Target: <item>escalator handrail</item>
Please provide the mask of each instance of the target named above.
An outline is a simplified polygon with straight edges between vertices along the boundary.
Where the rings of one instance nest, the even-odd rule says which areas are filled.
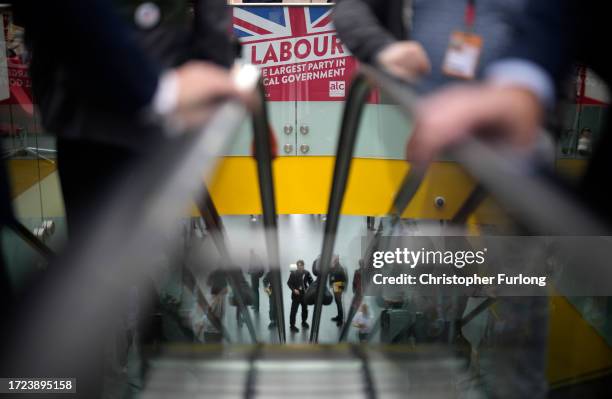
[[[325,225],[322,249],[321,253],[319,277],[320,281],[317,288],[315,306],[312,321],[310,342],[317,344],[321,317],[325,288],[332,258],[336,235],[338,228],[341,208],[350,172],[350,168],[362,111],[370,91],[370,86],[362,75],[356,77],[351,86],[345,105],[336,154],[331,191],[329,200],[327,217]]]
[[[34,235],[31,231],[15,218],[12,218],[6,225],[12,230],[25,242],[42,257],[48,262],[55,254],[53,250],[42,241]]]
[[[372,86],[365,74],[358,74],[351,85],[344,109],[340,131],[340,135],[336,152],[336,159],[326,222],[320,265],[320,278],[323,283],[318,286],[310,338],[310,342],[317,342],[323,305],[324,287],[329,271],[340,215],[340,211],[350,172],[350,167],[363,110]],[[393,201],[389,212],[393,218],[393,226],[395,226],[406,208],[415,195],[424,179],[428,164],[415,164],[407,173]],[[351,305],[349,316],[341,331],[339,339],[341,341],[346,338],[349,326],[360,303],[361,297],[355,297]],[[371,247],[377,243],[373,242],[367,247]],[[373,240],[377,240],[378,235],[374,235]]]
[[[513,215],[525,225],[531,226],[532,231],[544,234],[556,233],[606,235],[610,230],[595,219],[590,213],[568,198],[553,184],[540,177],[525,174],[500,154],[476,140],[472,139],[456,146],[449,151],[454,160],[458,161],[479,182],[450,222],[464,224],[470,214],[474,212],[490,192],[499,197],[498,200],[511,208],[519,204],[520,212]],[[399,81],[388,74],[368,65],[360,65],[359,79],[364,79],[390,97],[396,102],[407,117],[414,118],[414,110],[418,100],[417,94],[406,84]],[[394,201],[391,213],[397,219],[420,185],[420,180],[414,176],[424,177],[427,165],[415,165],[413,173],[407,175],[400,191]],[[339,336],[339,342],[347,338],[349,326],[361,299],[356,296],[351,304],[349,316]],[[532,190],[531,195],[525,196],[523,184],[527,179]],[[521,189],[514,193],[508,191],[508,186]],[[599,263],[603,267],[606,259],[599,259]],[[415,183],[411,184],[406,181],[412,178]],[[468,322],[473,318],[466,318],[464,322]],[[505,178],[497,178],[501,174]],[[554,204],[551,210],[550,203]]]
[[[575,235],[609,235],[610,229],[595,218],[591,213],[567,196],[565,192],[537,173],[526,173],[525,165],[520,166],[516,159],[511,158],[511,154],[504,153],[476,139],[469,139],[448,149],[448,154],[479,182],[485,190],[495,196],[497,200],[511,210],[511,214],[535,233]],[[371,66],[362,65],[359,70],[370,82],[394,100],[406,116],[413,118],[418,98],[417,93],[406,84]]]
[[[266,103],[264,82],[260,80],[257,89],[259,105],[253,113],[252,123],[254,136],[254,154],[257,164],[259,188],[263,213],[263,220],[270,275],[270,281],[272,288],[272,304],[277,309],[284,310],[280,265],[279,242],[276,209],[274,184],[272,168],[273,155],[271,149],[271,133]],[[284,343],[286,339],[284,311],[275,311],[279,343]]]
[[[142,254],[166,244],[164,233],[173,234],[176,221],[181,219],[185,205],[202,194],[202,177],[210,178],[219,158],[227,149],[247,116],[246,106],[234,100],[223,103],[200,131],[174,138],[172,143],[161,148],[141,165],[127,172],[90,220],[90,234],[70,244],[66,251],[52,262],[60,266],[54,272],[54,278],[44,281],[30,297],[25,311],[30,316],[13,325],[17,342],[31,342],[26,351],[17,344],[12,355],[3,359],[26,368],[33,364],[54,369],[60,359],[75,362],[84,362],[90,346],[103,340],[103,331],[96,331],[86,337],[79,335],[80,325],[98,325],[101,320],[111,320],[118,306],[111,293],[124,286],[126,281],[135,281],[150,269],[144,264]],[[71,309],[70,317],[63,322],[47,317],[59,309]],[[77,356],[69,359],[56,351],[60,348],[71,348]],[[45,332],[44,340],[39,337],[40,330]]]

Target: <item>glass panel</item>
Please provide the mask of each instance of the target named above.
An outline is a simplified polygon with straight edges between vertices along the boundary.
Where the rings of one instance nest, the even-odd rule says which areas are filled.
[[[42,225],[42,195],[40,181],[55,169],[52,160],[42,160],[38,155],[38,127],[32,99],[31,84],[27,71],[28,53],[24,44],[23,29],[13,23],[12,11],[3,8],[0,19],[0,133],[2,161],[6,163],[9,177],[10,193],[15,216],[31,233]],[[44,265],[43,261],[24,240],[13,232],[4,231],[2,235],[4,252],[10,273],[16,285],[20,287],[30,274]]]

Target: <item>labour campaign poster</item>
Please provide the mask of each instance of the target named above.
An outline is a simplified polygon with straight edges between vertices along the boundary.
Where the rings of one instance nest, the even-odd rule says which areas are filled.
[[[320,6],[302,7],[238,7],[234,8],[233,23],[234,32],[241,42],[243,60],[261,68],[268,101],[341,101],[345,99],[350,81],[356,69],[356,61],[338,39],[332,24],[331,7]]]

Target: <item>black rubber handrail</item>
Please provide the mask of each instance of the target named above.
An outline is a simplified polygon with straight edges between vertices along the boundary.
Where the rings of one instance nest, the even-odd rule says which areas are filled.
[[[323,244],[320,261],[320,282],[318,286],[314,312],[312,320],[312,326],[310,341],[314,343],[318,342],[318,337],[325,289],[329,272],[340,216],[340,212],[350,172],[350,167],[356,141],[357,133],[363,107],[370,92],[370,86],[363,76],[357,76],[350,87],[348,97],[345,105],[338,143],[330,197],[328,207],[327,219],[325,224]]]
[[[320,276],[322,284],[318,286],[317,295],[313,317],[310,342],[318,342],[323,296],[336,237],[342,203],[350,172],[350,167],[363,110],[372,86],[365,75],[358,74],[352,83],[345,104],[336,154],[336,160],[325,228],[324,238],[320,264],[321,265]],[[414,197],[424,178],[428,165],[424,164],[414,164],[407,173],[392,203],[390,211],[393,226],[396,226],[407,206]],[[351,304],[348,317],[340,333],[340,341],[346,339],[351,322],[361,302],[361,297],[356,296]],[[379,235],[374,235],[375,242],[368,244],[369,249],[377,246]]]
[[[469,216],[473,214],[486,198],[487,194],[486,190],[479,184],[477,184],[470,193],[462,205],[452,218],[451,217],[450,223],[454,225],[463,225],[467,223]]]
[[[55,252],[43,242],[39,239],[26,227],[22,223],[14,218],[7,223],[7,227],[14,231],[17,235],[42,257],[48,261],[55,255]]]
[[[528,228],[531,233],[555,235],[610,235],[611,229],[602,223],[579,203],[567,195],[567,191],[538,172],[537,166],[516,158],[515,154],[494,148],[476,139],[467,139],[447,150],[447,154],[458,163],[476,180],[483,189],[494,196],[517,221]],[[361,65],[360,71],[368,80],[391,98],[406,116],[413,118],[418,98],[417,94],[405,83],[371,66]]]
[[[610,231],[582,208],[568,199],[561,190],[543,179],[517,172],[513,165],[499,154],[475,140],[470,140],[450,150],[450,154],[474,176],[479,182],[450,221],[453,224],[465,224],[468,218],[486,198],[488,191],[503,196],[500,202],[505,203],[515,214],[517,204],[521,209],[518,215],[513,215],[524,225],[531,226],[533,232],[564,234],[585,234],[604,235]],[[379,88],[399,105],[405,115],[412,118],[418,97],[414,91],[406,84],[386,73],[367,65],[362,65],[356,82],[360,85],[367,81]],[[418,189],[427,169],[427,165],[413,165],[413,169],[407,174],[400,190],[395,198],[390,212],[394,227]],[[351,322],[361,302],[362,296],[354,296],[347,320],[340,333],[339,342],[347,338]],[[342,129],[349,128],[344,126],[345,121],[359,120],[363,104],[359,105],[352,109],[355,99],[351,98],[353,92],[349,91],[345,113],[353,112],[350,116],[344,115]],[[518,192],[510,192],[517,187],[522,187],[526,180],[531,191],[527,194],[523,188]],[[313,336],[317,335],[318,331],[313,330]],[[543,198],[551,201],[542,203]],[[468,323],[472,318],[463,319]],[[542,211],[545,216],[537,215]],[[601,266],[604,260],[599,259]]]
[[[265,96],[265,89],[261,80],[257,90],[259,106],[253,114],[253,124],[255,158],[257,162],[258,179],[263,215],[264,231],[268,256],[273,305],[276,309],[276,323],[280,343],[285,343],[286,337],[280,265],[279,243],[272,164],[273,156],[271,148],[271,126],[269,122]]]
[[[22,311],[29,316],[12,325],[15,345],[9,345],[10,352],[2,359],[14,369],[25,372],[35,365],[42,370],[59,370],[66,367],[74,372],[73,366],[87,361],[87,352],[105,339],[106,332],[101,328],[88,328],[88,334],[83,334],[83,327],[107,325],[113,318],[121,304],[117,302],[114,293],[123,290],[130,282],[139,280],[142,275],[150,272],[150,266],[143,255],[166,247],[168,236],[174,236],[177,223],[184,215],[185,206],[193,199],[203,195],[202,176],[206,179],[210,177],[220,157],[230,145],[247,115],[245,106],[235,101],[229,101],[221,105],[202,130],[177,137],[125,174],[105,200],[101,201],[99,210],[91,216],[89,234],[72,243],[62,255],[55,258],[50,265],[54,270],[53,277],[41,281],[28,297],[27,309]],[[61,321],[55,315],[61,309],[70,309],[69,313],[63,311]],[[18,343],[27,342],[27,348]],[[39,331],[46,331],[43,337]]]

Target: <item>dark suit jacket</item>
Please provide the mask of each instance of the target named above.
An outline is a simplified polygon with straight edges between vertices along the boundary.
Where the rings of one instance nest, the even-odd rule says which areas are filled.
[[[45,2],[43,9],[32,0],[22,0],[23,4],[17,11],[26,26],[33,56],[30,68],[36,101],[40,106],[44,127],[64,139],[76,139],[122,147],[138,152],[153,148],[165,138],[160,126],[143,112],[152,100],[162,68],[171,68],[192,59],[210,60],[228,67],[233,60],[233,46],[230,40],[231,13],[223,0],[199,0],[195,2],[194,16],[174,23],[161,24],[150,29],[139,29],[133,22],[132,11],[112,0],[96,0],[92,2],[69,0],[54,8]],[[180,11],[189,14],[184,4]],[[193,26],[188,26],[187,20],[193,20]],[[47,10],[52,14],[41,17]]]
[[[405,40],[408,36],[407,28],[403,19],[404,11],[404,0],[339,0],[335,6],[334,15],[334,24],[339,36],[342,41],[358,59],[367,62],[373,62],[378,52],[388,45],[398,40]]]
[[[294,289],[300,290],[302,295],[304,294],[307,289],[313,281],[310,271],[304,270],[302,274],[297,271],[292,271],[287,282],[288,287],[292,290],[292,299],[297,299],[297,296],[293,292]]]
[[[67,80],[68,88],[83,102],[112,111],[132,113],[142,109],[150,103],[155,92],[160,71],[158,67],[150,60],[130,37],[126,26],[113,11],[107,0],[64,0],[56,2],[29,0],[16,0],[14,4],[15,18],[26,27],[26,39],[33,51],[33,74],[50,77],[58,66],[65,68],[66,74],[71,78]],[[44,85],[46,80],[41,79],[34,84]]]

